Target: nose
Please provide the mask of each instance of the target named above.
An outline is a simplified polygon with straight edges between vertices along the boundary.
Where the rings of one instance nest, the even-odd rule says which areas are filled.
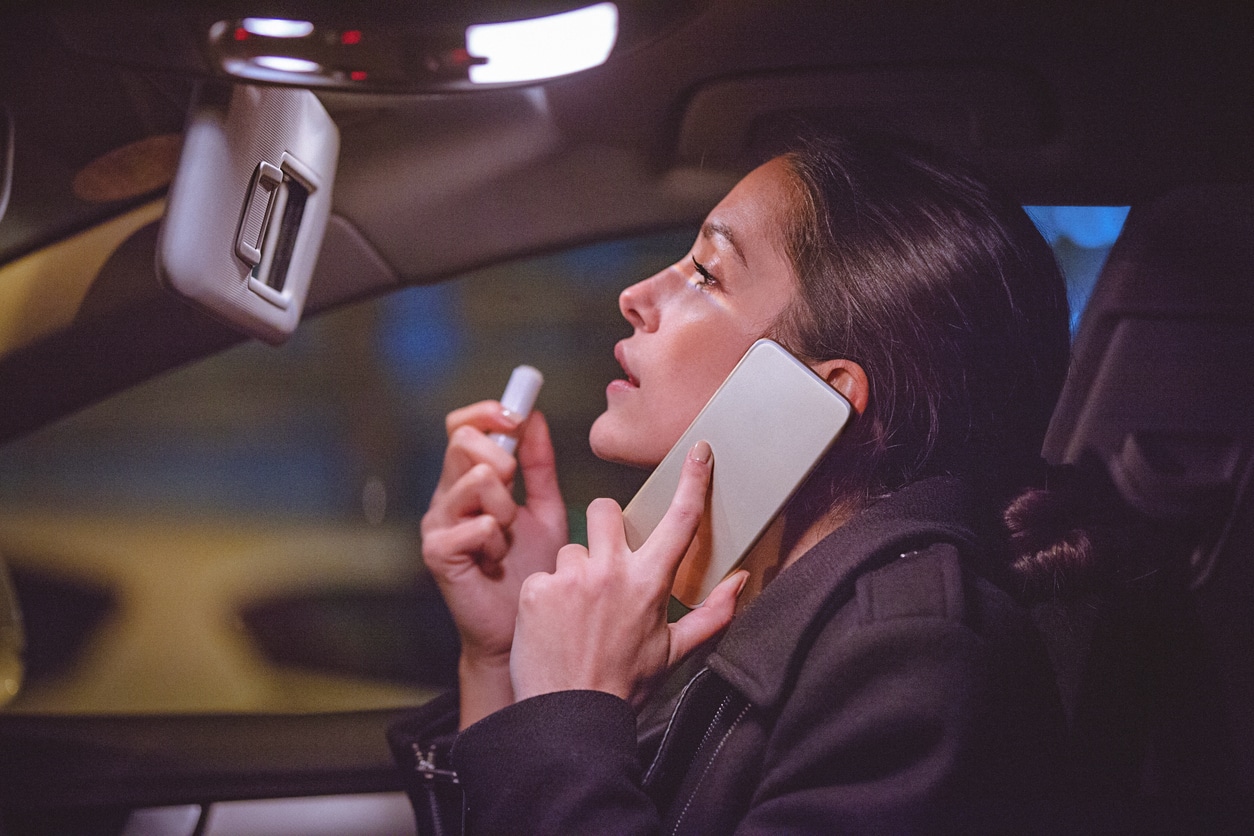
[[[635,330],[652,331],[656,329],[658,321],[658,283],[664,271],[627,287],[619,295],[620,312]]]

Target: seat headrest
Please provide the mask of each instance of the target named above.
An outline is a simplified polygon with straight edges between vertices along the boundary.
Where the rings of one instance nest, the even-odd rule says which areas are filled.
[[[1186,188],[1132,209],[1087,305],[1074,346],[1072,367],[1046,439],[1044,455],[1051,463],[1076,462],[1089,455],[1103,462],[1126,500],[1143,513],[1165,519],[1207,518],[1230,513],[1249,471],[1254,447],[1254,186],[1224,186]]]

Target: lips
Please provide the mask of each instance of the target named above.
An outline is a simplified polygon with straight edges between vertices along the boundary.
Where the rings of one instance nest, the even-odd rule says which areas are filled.
[[[623,370],[626,376],[626,381],[631,387],[636,388],[639,386],[639,382],[632,372],[628,364],[625,356],[624,343],[620,342],[615,345],[614,354],[615,358]]]

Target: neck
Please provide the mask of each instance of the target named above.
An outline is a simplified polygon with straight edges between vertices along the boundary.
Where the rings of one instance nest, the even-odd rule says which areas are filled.
[[[741,568],[749,570],[750,576],[738,600],[737,609],[741,608],[754,598],[780,573],[852,517],[856,510],[841,506],[809,519],[800,519],[800,509],[791,506],[775,519],[742,563]]]

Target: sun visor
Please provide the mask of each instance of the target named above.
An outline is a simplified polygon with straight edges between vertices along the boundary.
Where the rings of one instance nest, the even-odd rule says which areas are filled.
[[[240,85],[232,88],[206,87],[191,111],[176,177],[171,187],[158,250],[158,268],[163,284],[187,301],[249,335],[272,344],[284,343],[298,324],[328,220],[339,147],[338,129],[317,98],[308,90]]]

